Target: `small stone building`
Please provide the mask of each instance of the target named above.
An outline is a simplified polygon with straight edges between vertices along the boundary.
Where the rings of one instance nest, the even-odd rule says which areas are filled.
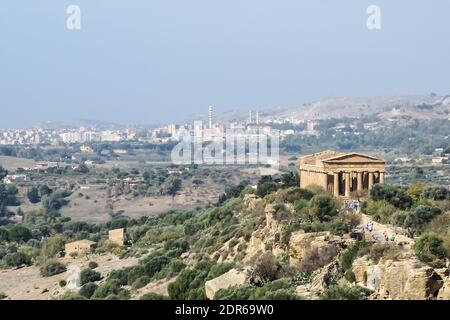
[[[373,185],[379,183],[384,183],[385,179],[385,168],[386,162],[382,159],[358,153],[346,153],[334,151],[326,151],[302,157],[300,161],[300,186],[304,188],[310,185],[319,185],[332,194],[337,197],[350,197],[351,192],[359,192],[361,193],[370,191]]]
[[[109,240],[113,243],[117,244],[119,246],[123,246],[125,243],[125,229],[123,228],[121,228],[119,229],[110,230],[109,233]]]
[[[79,254],[84,253],[86,253],[90,251],[96,247],[96,242],[84,239],[85,240],[74,241],[76,242],[67,243],[65,246],[65,251],[66,255],[69,255],[75,253]]]

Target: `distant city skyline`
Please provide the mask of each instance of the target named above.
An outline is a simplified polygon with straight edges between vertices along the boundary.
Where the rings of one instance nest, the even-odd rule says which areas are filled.
[[[332,0],[314,1],[233,0],[223,1],[195,0],[152,1],[136,0],[131,3],[122,0],[20,1],[3,2],[0,15],[0,128],[24,128],[48,121],[56,122],[80,119],[95,119],[125,125],[129,124],[144,125],[179,123],[193,115],[207,113],[208,107],[213,105],[215,114],[237,109],[245,113],[271,108],[299,106],[333,96],[365,96],[436,93],[442,95],[450,94],[450,44],[447,40],[450,34],[450,2],[446,0],[425,1],[421,0],[349,0],[342,2]],[[368,30],[366,9],[374,3],[381,8],[381,30]],[[81,10],[81,30],[67,30],[68,5],[78,5]]]

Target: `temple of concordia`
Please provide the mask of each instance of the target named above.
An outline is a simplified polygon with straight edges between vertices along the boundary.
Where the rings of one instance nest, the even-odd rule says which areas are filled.
[[[319,185],[335,196],[349,198],[356,193],[359,195],[367,194],[374,184],[385,182],[385,160],[363,154],[355,153],[345,153],[334,151],[325,151],[300,158],[300,183],[302,188],[312,185]]]

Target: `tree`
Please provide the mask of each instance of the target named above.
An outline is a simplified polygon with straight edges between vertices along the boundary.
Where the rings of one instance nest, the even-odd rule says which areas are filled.
[[[446,257],[447,253],[443,245],[444,242],[443,239],[434,233],[427,233],[418,238],[415,245],[415,252],[418,258],[423,262],[429,264],[433,267],[439,268],[445,266],[444,261]]]
[[[32,264],[30,256],[24,253],[20,252],[15,252],[17,253],[12,253],[5,256],[4,260],[7,266],[12,267],[19,267],[24,265],[28,266]]]
[[[31,203],[35,204],[39,202],[40,202],[41,198],[40,200],[39,192],[38,188],[34,187],[33,187],[28,191],[27,196],[28,198]]]
[[[42,252],[41,252],[44,257],[51,258],[61,255],[64,251],[64,248],[66,241],[65,237],[61,236],[62,235],[58,235],[48,239],[42,248]]]
[[[98,287],[97,285],[91,282],[84,284],[81,288],[79,292],[80,295],[88,299],[90,299],[93,295],[94,294]]]
[[[95,282],[101,280],[101,275],[100,273],[89,268],[85,268],[87,269],[83,269],[80,273],[80,284],[83,285],[90,282]]]
[[[410,212],[405,219],[404,223],[404,227],[407,228],[412,235],[416,235],[420,234],[423,230],[424,226],[434,218],[442,213],[442,210],[439,208],[434,206],[420,205]]]
[[[8,241],[9,237],[9,233],[7,229],[3,228],[0,228],[0,242],[4,241]]]
[[[46,184],[39,186],[39,193],[40,197],[47,196],[45,195],[50,195],[53,191],[53,190],[49,188]]]
[[[407,193],[408,189],[404,187],[400,186],[384,184],[377,184],[372,187],[370,193],[370,197],[372,200],[379,201],[383,200],[388,202],[397,208],[403,209],[407,209],[411,207],[413,203],[412,197]]]
[[[0,167],[0,181],[4,179],[8,174],[8,171],[1,166]]]
[[[425,189],[422,194],[423,197],[427,199],[439,200],[443,200],[450,199],[450,190],[444,187],[440,186],[434,186]]]
[[[311,200],[310,206],[313,213],[318,220],[322,222],[331,220],[332,217],[337,215],[339,207],[335,199],[329,195],[325,194],[321,194],[314,196]]]
[[[267,196],[266,195],[278,190],[278,186],[277,182],[273,180],[271,176],[263,176],[260,180],[257,185],[257,189],[256,194],[261,197]]]
[[[291,172],[289,173],[283,174],[281,178],[283,186],[283,188],[296,187],[298,187],[300,184],[300,179],[298,173]]]
[[[62,273],[66,271],[66,266],[56,260],[49,260],[44,263],[41,267],[40,272],[43,277],[48,277]]]
[[[9,231],[9,238],[8,236],[9,241],[22,242],[20,241],[26,242],[33,237],[29,229],[21,225],[14,225]]]

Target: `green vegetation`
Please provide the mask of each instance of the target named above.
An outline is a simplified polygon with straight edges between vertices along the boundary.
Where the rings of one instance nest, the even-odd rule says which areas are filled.
[[[327,288],[321,296],[321,300],[367,300],[372,292],[371,290],[358,286],[349,287],[336,285],[334,285]]]
[[[62,273],[66,271],[66,266],[63,264],[55,260],[51,260],[47,261],[41,266],[40,271],[41,275],[44,277],[48,277]]]
[[[25,253],[21,252],[17,252],[13,253],[10,253],[3,257],[3,260],[7,266],[11,267],[15,267],[28,266],[32,264],[31,257]]]
[[[101,274],[89,268],[85,268],[87,269],[83,269],[80,273],[80,283],[82,286],[90,282],[95,282],[101,280]]]
[[[445,267],[445,258],[450,257],[450,252],[444,246],[444,241],[441,237],[436,234],[432,233],[426,233],[417,239],[415,246],[415,251],[418,258],[422,261],[434,267],[439,268]]]

